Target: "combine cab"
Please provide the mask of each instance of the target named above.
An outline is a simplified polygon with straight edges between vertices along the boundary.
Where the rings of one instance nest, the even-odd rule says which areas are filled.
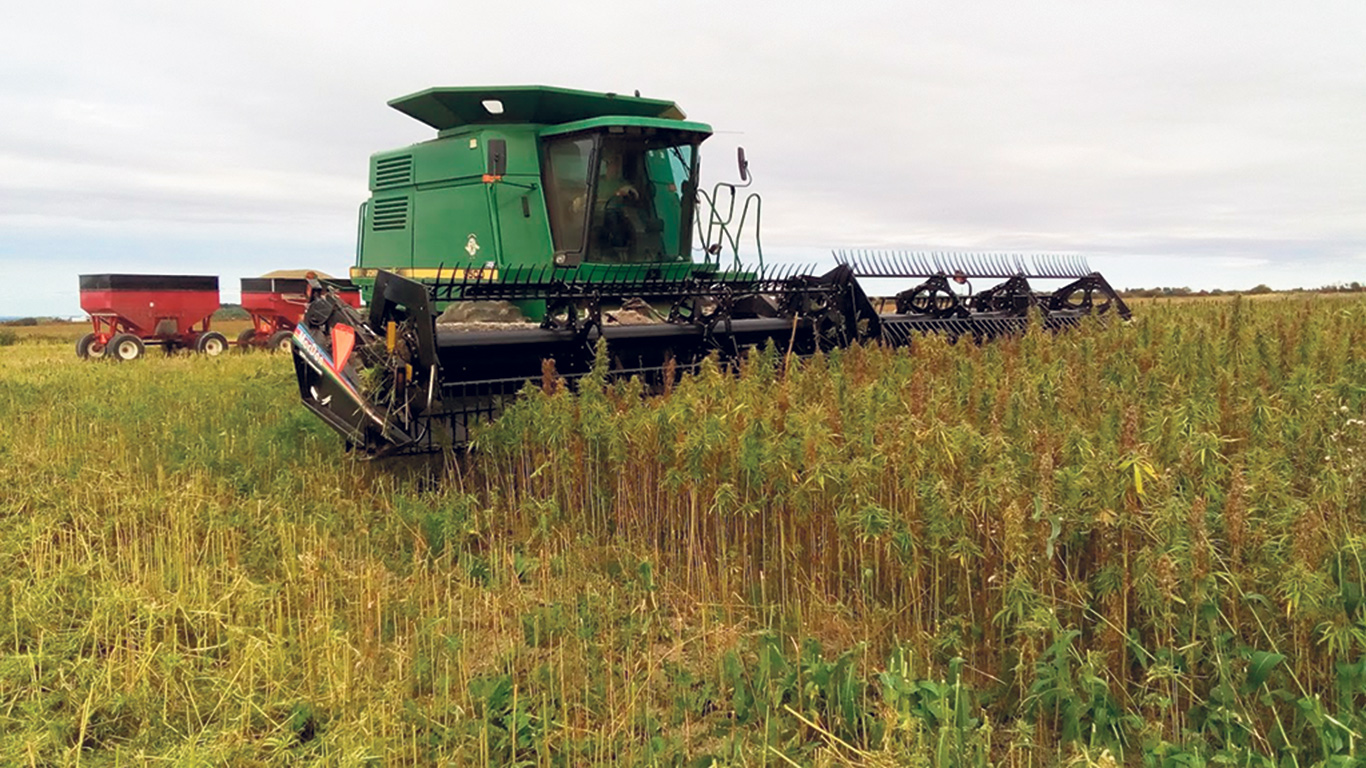
[[[529,382],[551,373],[572,383],[591,370],[599,343],[605,343],[611,376],[638,376],[648,384],[661,385],[712,355],[729,362],[753,347],[772,344],[789,357],[862,342],[906,346],[920,332],[979,341],[1020,332],[1033,317],[1052,330],[1074,325],[1091,313],[1129,318],[1129,309],[1103,278],[1078,258],[838,252],[835,268],[821,275],[764,267],[755,233],[756,266],[741,267],[738,246],[745,221],[759,212],[758,195],[748,195],[735,218],[738,185],[718,184],[710,193],[697,189],[698,146],[711,133],[707,125],[689,122],[672,102],[550,88],[431,89],[390,104],[439,130],[437,139],[372,158],[370,199],[361,209],[359,253],[352,277],[370,299],[364,313],[319,280],[309,281],[307,310],[293,332],[295,366],[303,403],[343,435],[351,447],[371,456],[435,450],[467,443],[473,422],[496,415]],[[902,286],[890,309],[871,302],[858,278],[897,279]],[[971,281],[1000,281],[974,294]],[[491,318],[465,309],[497,307]],[[726,247],[734,258],[723,268],[719,256]],[[749,180],[742,151],[740,177]],[[707,224],[693,215],[703,207]]]
[[[554,266],[557,279],[588,283],[613,283],[645,263],[665,281],[718,271],[717,263],[694,263],[691,258],[699,145],[712,133],[708,125],[687,121],[673,102],[545,87],[431,89],[392,101],[389,105],[437,130],[437,139],[371,157],[370,169],[371,199],[361,206],[357,263],[349,276],[368,295],[380,270],[427,283],[453,279],[483,282],[526,281],[530,273]],[[543,300],[525,299],[518,305],[528,318],[539,321],[545,312]]]

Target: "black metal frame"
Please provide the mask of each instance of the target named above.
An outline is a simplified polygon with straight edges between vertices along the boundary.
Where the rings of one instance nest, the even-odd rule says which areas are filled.
[[[552,361],[555,375],[573,384],[592,370],[598,341],[607,342],[611,378],[638,376],[651,385],[661,385],[713,356],[722,365],[734,364],[748,349],[771,344],[797,357],[865,341],[903,347],[921,333],[982,341],[1023,331],[1034,315],[1051,331],[1076,325],[1087,314],[1112,313],[1128,319],[1128,308],[1098,273],[1073,275],[1087,267],[1083,261],[1050,258],[1030,264],[1019,258],[953,262],[947,259],[882,258],[863,254],[818,277],[795,267],[726,273],[700,268],[684,279],[665,279],[659,265],[623,268],[604,280],[550,267],[492,274],[474,269],[453,269],[449,276],[425,285],[384,271],[377,276],[368,317],[343,303],[319,280],[310,282],[311,304],[297,335],[296,368],[305,404],[343,434],[352,446],[370,456],[437,450],[467,444],[474,421],[494,417],[529,383],[541,379],[546,359]],[[545,300],[550,311],[545,322],[496,328],[437,324],[434,309],[438,302],[472,300]],[[935,267],[924,284],[898,295],[897,314],[879,314],[857,280],[858,276],[905,277]],[[1004,282],[964,299],[952,291],[945,266],[963,278],[963,266],[974,267],[973,277],[995,277],[1024,266],[1033,277],[1072,280],[1050,294],[1032,290],[1025,269],[1005,276]],[[664,321],[640,326],[605,323],[603,306],[632,298],[670,307]],[[314,357],[330,355],[332,329],[339,324],[352,325],[357,331],[356,353],[334,378]]]

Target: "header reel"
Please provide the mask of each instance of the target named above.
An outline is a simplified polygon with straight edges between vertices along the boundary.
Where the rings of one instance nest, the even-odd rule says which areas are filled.
[[[854,250],[834,252],[836,262],[849,266],[858,278],[923,278],[923,282],[896,295],[896,313],[904,315],[921,315],[941,319],[952,318],[967,319],[980,314],[1023,316],[1036,306],[1047,313],[1080,314],[1118,313],[1123,319],[1130,319],[1132,313],[1122,299],[1099,273],[1091,270],[1084,257],[1072,255],[967,254],[963,253]],[[1067,284],[1052,291],[1035,291],[1028,282],[1032,280],[1069,280]],[[971,279],[997,279],[1005,281],[973,294]],[[956,292],[950,282],[966,287],[966,293]]]

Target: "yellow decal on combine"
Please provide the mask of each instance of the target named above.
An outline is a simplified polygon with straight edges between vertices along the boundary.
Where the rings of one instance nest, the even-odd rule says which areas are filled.
[[[499,278],[497,268],[449,269],[427,268],[395,268],[386,270],[403,277],[418,280],[435,280],[439,278],[442,282],[451,280],[462,281],[495,281]],[[381,270],[376,268],[364,268],[352,267],[349,274],[352,279],[363,278],[375,278]]]

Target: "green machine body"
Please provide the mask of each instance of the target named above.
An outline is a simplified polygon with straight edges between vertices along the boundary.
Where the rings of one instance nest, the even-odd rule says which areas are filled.
[[[639,272],[643,265],[663,279],[684,279],[718,267],[704,248],[701,262],[692,259],[700,144],[713,132],[708,125],[690,121],[673,101],[543,86],[433,88],[392,100],[389,105],[437,130],[436,138],[370,157],[369,198],[360,208],[356,261],[350,275],[368,297],[380,269],[420,281],[455,280],[505,281],[531,270],[550,270],[565,281],[610,283],[623,271]],[[538,321],[545,305],[527,301],[522,310]]]

